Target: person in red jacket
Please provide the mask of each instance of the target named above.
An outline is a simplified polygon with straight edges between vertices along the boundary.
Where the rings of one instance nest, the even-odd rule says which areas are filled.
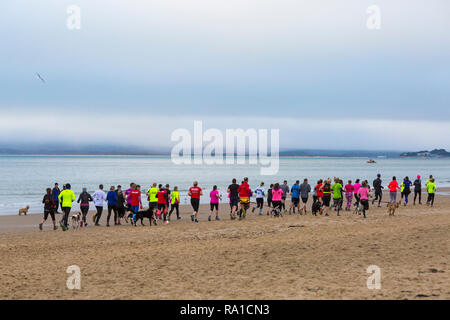
[[[191,198],[191,204],[193,208],[193,213],[191,216],[191,220],[194,222],[198,223],[198,221],[197,217],[199,208],[200,200],[200,196],[203,195],[202,189],[198,186],[198,182],[194,180],[193,185],[194,186],[189,189],[188,194]]]
[[[400,188],[397,181],[396,182],[396,177],[394,176],[388,186],[388,187],[390,191],[390,199],[389,203],[394,203],[396,202],[397,190],[401,189]]]
[[[163,220],[166,225],[168,222],[166,218],[167,218],[167,210],[168,196],[168,192],[166,188],[161,187],[157,193],[157,208],[156,219],[158,219],[163,213]]]
[[[134,185],[132,190],[131,190],[129,194],[130,198],[131,209],[133,213],[132,219],[134,224],[136,223],[136,217],[137,213],[139,210],[139,208],[142,209],[141,193],[139,185]]]
[[[240,201],[239,220],[244,219],[245,219],[246,215],[246,210],[248,210],[250,203],[250,198],[252,194],[252,192],[249,186],[248,181],[248,177],[245,177],[244,180],[240,186],[239,185],[238,191],[240,199]]]

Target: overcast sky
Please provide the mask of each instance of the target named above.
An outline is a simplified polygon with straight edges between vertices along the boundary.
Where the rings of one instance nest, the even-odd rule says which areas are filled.
[[[192,129],[194,120],[204,120],[204,127],[229,128],[280,128],[281,148],[416,150],[439,147],[450,148],[450,0],[346,0],[311,1],[289,0],[114,0],[33,0],[2,0],[0,4],[0,35],[2,43],[0,54],[0,109],[0,142],[55,141],[138,144],[142,146],[170,146],[170,132],[181,127]],[[69,30],[66,25],[68,5],[79,5],[81,12],[81,30]],[[381,30],[369,30],[366,25],[368,17],[367,7],[375,3],[381,10]],[[36,71],[45,79],[45,85],[36,76]]]

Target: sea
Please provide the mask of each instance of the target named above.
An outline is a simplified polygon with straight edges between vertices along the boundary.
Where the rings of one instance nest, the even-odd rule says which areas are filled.
[[[30,206],[30,213],[43,213],[42,199],[47,187],[52,187],[56,181],[61,185],[69,182],[77,197],[84,186],[93,194],[100,184],[104,184],[106,192],[112,186],[121,185],[126,190],[131,182],[140,184],[143,190],[147,190],[153,182],[169,184],[171,189],[177,185],[181,194],[181,203],[188,203],[187,191],[195,179],[205,191],[201,201],[205,203],[209,202],[209,192],[216,184],[222,197],[226,199],[226,190],[232,179],[236,178],[239,184],[244,177],[248,177],[250,185],[254,189],[261,181],[265,182],[266,187],[271,183],[287,181],[290,186],[297,180],[309,179],[310,184],[314,185],[319,178],[339,177],[346,183],[348,179],[367,179],[371,183],[378,173],[382,174],[383,185],[387,185],[394,174],[400,180],[407,175],[413,181],[419,173],[425,182],[430,174],[435,177],[438,189],[442,187],[450,187],[450,159],[382,158],[376,158],[376,163],[367,163],[368,158],[300,157],[280,157],[279,170],[276,175],[266,176],[260,174],[260,166],[246,163],[229,165],[194,165],[174,164],[169,156],[59,156],[33,155],[0,155],[0,215],[17,214],[19,208]],[[74,210],[80,209],[75,203]],[[147,203],[145,195],[142,202]]]

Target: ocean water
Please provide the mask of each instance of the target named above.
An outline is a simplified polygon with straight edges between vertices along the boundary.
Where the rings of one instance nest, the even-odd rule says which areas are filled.
[[[139,183],[145,191],[154,182],[165,184],[169,182],[171,189],[177,185],[181,193],[181,203],[188,203],[186,193],[194,180],[198,180],[200,186],[207,191],[211,190],[213,185],[217,185],[221,194],[226,198],[226,189],[234,176],[240,182],[244,176],[248,176],[252,189],[262,181],[266,184],[288,180],[289,185],[306,177],[312,185],[320,178],[339,177],[345,181],[358,178],[372,181],[378,172],[382,174],[383,184],[386,185],[394,174],[398,179],[408,176],[413,180],[419,173],[425,181],[431,173],[436,179],[437,187],[450,187],[450,159],[376,159],[376,164],[366,164],[367,158],[290,157],[281,157],[278,175],[272,176],[260,176],[260,166],[252,165],[174,165],[169,156],[0,156],[0,214],[16,214],[18,209],[30,204],[30,212],[38,213],[43,211],[41,202],[46,188],[57,182],[61,185],[69,182],[77,197],[84,185],[92,194],[101,182],[107,191],[111,185],[122,185],[125,190],[131,182]],[[201,202],[209,202],[209,196],[204,195]],[[74,209],[79,209],[75,204]]]

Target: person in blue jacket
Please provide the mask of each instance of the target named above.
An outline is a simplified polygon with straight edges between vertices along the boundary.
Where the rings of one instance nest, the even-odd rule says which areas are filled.
[[[52,195],[54,203],[55,213],[58,213],[59,203],[58,196],[59,198],[60,190],[58,186],[58,183],[55,183],[55,187],[52,190]]]
[[[108,207],[107,224],[106,226],[109,227],[110,225],[109,223],[112,210],[114,213],[114,225],[118,225],[117,218],[118,218],[117,213],[117,206],[118,196],[114,186],[111,186],[106,198],[107,203]]]

